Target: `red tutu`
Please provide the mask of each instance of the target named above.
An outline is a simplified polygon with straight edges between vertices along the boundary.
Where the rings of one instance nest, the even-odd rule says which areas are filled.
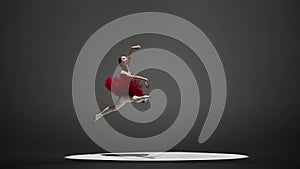
[[[107,77],[105,81],[105,86],[109,91],[113,93],[117,96],[122,96],[126,94],[129,94],[130,98],[131,97],[135,95],[137,96],[141,96],[145,95],[144,91],[142,89],[142,84],[138,83],[141,81],[135,79],[127,78],[129,77],[119,76],[115,76],[113,77]]]

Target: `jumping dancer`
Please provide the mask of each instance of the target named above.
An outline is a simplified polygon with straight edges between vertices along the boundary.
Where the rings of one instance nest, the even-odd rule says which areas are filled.
[[[107,114],[118,110],[122,107],[127,103],[133,102],[140,103],[144,103],[148,101],[150,97],[149,95],[146,95],[142,89],[142,84],[140,84],[140,80],[144,81],[147,88],[149,88],[149,82],[148,78],[142,77],[143,76],[132,75],[129,69],[129,65],[132,58],[133,51],[136,49],[140,49],[142,47],[139,45],[134,45],[136,46],[132,46],[129,52],[128,56],[121,56],[118,60],[119,65],[122,69],[119,76],[109,77],[106,78],[105,83],[105,87],[111,92],[118,96],[119,98],[115,105],[112,105],[107,107],[102,110],[99,114],[95,115],[95,121],[99,120],[102,117]]]

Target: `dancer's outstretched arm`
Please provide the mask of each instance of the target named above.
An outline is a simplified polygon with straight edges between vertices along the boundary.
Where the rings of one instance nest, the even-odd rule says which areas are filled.
[[[128,61],[128,65],[129,64],[132,58],[132,55],[135,49],[140,49],[141,47],[141,45],[136,45],[132,46],[127,57]]]

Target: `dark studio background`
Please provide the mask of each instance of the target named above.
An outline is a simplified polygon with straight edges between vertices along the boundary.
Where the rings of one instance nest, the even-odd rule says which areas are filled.
[[[63,0],[24,0],[1,1],[1,97],[1,168],[130,168],[134,167],[153,168],[271,168],[298,168],[297,161],[299,146],[299,103],[300,84],[299,57],[300,3],[296,0],[267,0],[263,1],[229,0],[225,1],[207,0],[181,1],[165,0],[131,1]],[[217,129],[210,139],[203,144],[198,144],[197,140],[201,125],[194,127],[184,140],[171,151],[203,151],[244,153],[250,155],[250,159],[244,160],[209,163],[205,162],[161,163],[84,162],[64,160],[64,156],[70,154],[97,152],[105,152],[85,134],[78,121],[73,107],[72,96],[72,75],[75,62],[82,47],[89,37],[102,26],[115,19],[128,14],[148,11],[165,12],[179,16],[197,25],[209,38],[220,55],[226,74],[228,90],[227,101],[223,117]],[[127,50],[131,44],[123,47]]]

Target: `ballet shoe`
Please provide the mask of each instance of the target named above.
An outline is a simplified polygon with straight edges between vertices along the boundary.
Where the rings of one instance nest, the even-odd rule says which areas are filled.
[[[102,114],[98,114],[96,115],[95,116],[95,123],[97,121],[102,117],[104,116]]]

